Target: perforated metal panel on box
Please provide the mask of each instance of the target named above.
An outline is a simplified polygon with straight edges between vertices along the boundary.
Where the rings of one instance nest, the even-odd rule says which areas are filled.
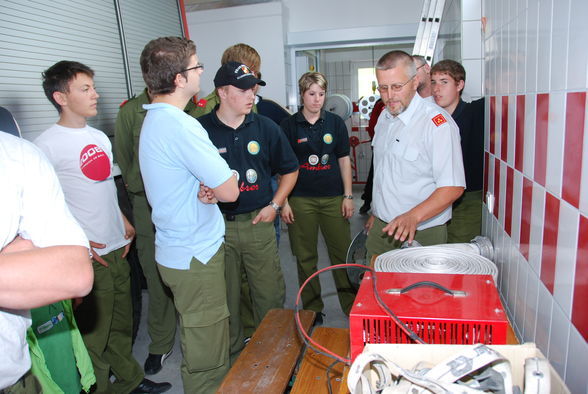
[[[377,290],[384,303],[410,328],[427,343],[442,344],[506,344],[508,321],[500,300],[498,292],[490,275],[429,274],[419,273],[377,273]],[[350,315],[350,339],[352,360],[363,351],[365,344],[392,343],[413,343],[409,338],[377,303],[373,293],[372,274],[366,274],[361,284]],[[420,281],[434,282],[458,293],[454,296],[436,288],[428,286],[418,287],[403,293],[397,291]]]

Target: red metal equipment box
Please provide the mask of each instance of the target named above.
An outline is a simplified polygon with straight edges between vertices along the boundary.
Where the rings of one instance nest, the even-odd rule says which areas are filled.
[[[506,344],[508,321],[491,275],[434,274],[424,273],[383,273],[377,272],[377,290],[383,302],[412,330],[427,343],[436,344]],[[372,273],[366,273],[362,281],[349,317],[351,354],[352,360],[363,351],[365,344],[398,343],[412,343],[412,341],[376,301],[373,292]],[[451,295],[437,288],[429,286],[420,286],[402,293],[399,291],[407,287],[421,281],[434,282],[457,293]]]

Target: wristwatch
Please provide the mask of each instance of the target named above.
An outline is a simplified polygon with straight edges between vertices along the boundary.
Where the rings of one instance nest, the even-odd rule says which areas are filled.
[[[352,200],[353,199],[353,195],[343,195],[343,198],[346,199]]]
[[[269,206],[270,206],[275,210],[277,214],[281,213],[282,207],[273,201],[270,201],[268,205]]]

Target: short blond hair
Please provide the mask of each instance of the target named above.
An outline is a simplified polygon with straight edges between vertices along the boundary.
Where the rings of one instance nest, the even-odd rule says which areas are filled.
[[[302,97],[306,91],[310,89],[313,84],[316,84],[324,90],[327,91],[328,83],[326,77],[322,73],[318,72],[307,72],[301,76],[298,82],[300,96]]]
[[[227,48],[223,53],[221,60],[221,66],[229,62],[236,62],[244,64],[254,71],[258,73],[260,72],[261,59],[259,53],[252,47],[243,43],[239,43],[234,45]]]

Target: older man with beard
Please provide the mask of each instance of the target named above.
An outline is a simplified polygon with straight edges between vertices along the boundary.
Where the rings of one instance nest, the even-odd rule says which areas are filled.
[[[372,213],[365,226],[369,232],[366,246],[369,257],[397,248],[405,241],[411,242],[415,239],[424,246],[447,242],[446,222],[451,218],[451,207],[453,202],[463,194],[465,182],[458,127],[449,114],[434,104],[426,101],[417,94],[418,83],[415,64],[411,56],[401,51],[391,51],[381,57],[376,66],[378,89],[386,107],[378,119],[375,136],[372,142],[374,154],[374,181]]]

